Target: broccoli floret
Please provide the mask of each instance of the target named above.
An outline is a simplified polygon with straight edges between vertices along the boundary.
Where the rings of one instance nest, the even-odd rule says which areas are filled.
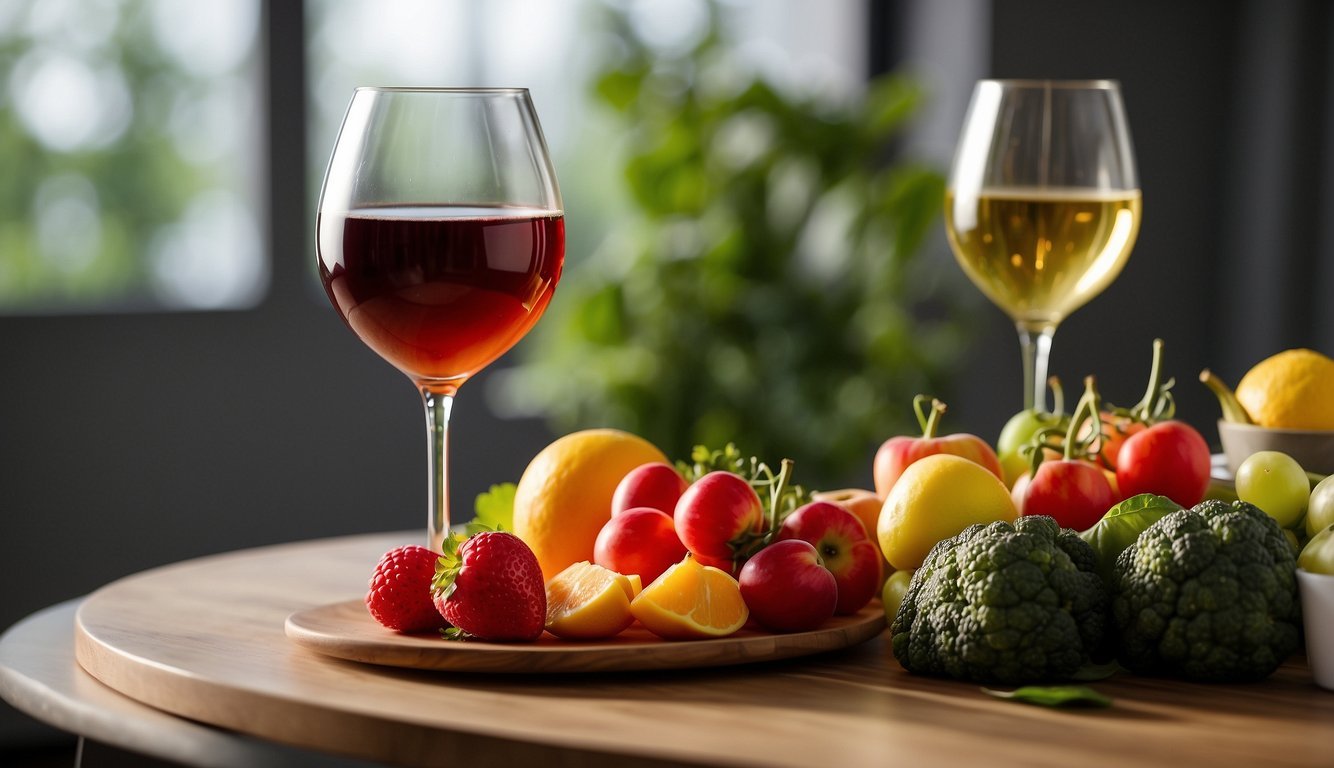
[[[910,672],[983,682],[1015,684],[1066,679],[1087,663],[1103,643],[1107,598],[1101,579],[1096,575],[1094,551],[1072,531],[1062,530],[1050,516],[1020,517],[1013,525],[1003,522],[971,526],[953,538],[938,542],[914,575],[892,626],[893,655]]]
[[[1169,514],[1144,531],[1116,560],[1112,582],[1112,612],[1120,663],[1132,671],[1216,682],[1253,681],[1269,676],[1297,647],[1300,640],[1300,605],[1293,552],[1277,522],[1250,503],[1209,500],[1189,509]]]

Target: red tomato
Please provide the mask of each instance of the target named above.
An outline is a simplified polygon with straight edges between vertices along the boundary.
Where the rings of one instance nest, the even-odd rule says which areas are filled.
[[[1209,484],[1211,459],[1209,447],[1199,431],[1181,421],[1164,421],[1129,437],[1122,446],[1117,458],[1117,477],[1120,493],[1126,498],[1143,493],[1152,493],[1164,496],[1185,507],[1192,507],[1203,499]]]
[[[1023,515],[1046,515],[1052,517],[1063,527],[1083,531],[1094,526],[1117,501],[1116,494],[1103,471],[1091,463],[1076,460],[1043,461],[1024,490],[1021,509]]]
[[[1116,467],[1121,447],[1128,438],[1144,430],[1147,426],[1142,422],[1103,411],[1099,415],[1103,437],[1102,444],[1099,454],[1099,460],[1103,466],[1114,471]],[[1086,427],[1080,431],[1081,437],[1089,433]]]

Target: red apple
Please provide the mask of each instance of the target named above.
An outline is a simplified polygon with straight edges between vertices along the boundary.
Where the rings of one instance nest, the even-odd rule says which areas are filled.
[[[735,474],[724,471],[715,471],[707,474],[689,486],[675,506],[674,517],[676,531],[681,541],[689,551],[700,557],[730,559],[754,544],[763,531],[764,515],[759,497],[746,480]]]
[[[612,498],[611,515],[616,516],[627,510],[640,507],[649,507],[671,515],[679,499],[687,487],[687,483],[674,467],[667,463],[653,462],[640,465],[625,475],[616,487]]]
[[[741,593],[753,619],[767,629],[778,632],[800,632],[817,628],[833,615],[838,601],[838,587],[834,575],[825,568],[815,546],[797,538],[773,543],[749,559],[741,570],[739,581]]]
[[[885,441],[878,450],[873,461],[873,477],[876,493],[885,499],[906,468],[920,458],[939,453],[959,455],[981,465],[1003,480],[1004,476],[997,454],[990,444],[975,435],[960,433],[937,437],[936,432],[940,417],[945,411],[945,405],[936,399],[931,401],[932,412],[928,417],[922,409],[922,403],[929,398],[920,395],[913,401],[923,433],[920,437],[898,436]]]
[[[675,531],[672,517],[658,509],[640,507],[627,510],[609,520],[600,531],[594,544],[594,560],[596,564],[625,575],[638,574],[643,584],[649,584],[670,566],[682,560],[687,552]]]
[[[867,532],[868,537],[876,536],[879,515],[883,506],[883,499],[871,490],[852,488],[812,493],[812,499],[816,501],[830,501],[838,504],[854,514],[862,523]]]
[[[871,601],[880,588],[883,575],[883,559],[879,546],[870,540],[861,521],[842,506],[828,501],[813,501],[797,509],[785,519],[778,533],[778,540],[803,540],[814,546],[822,558],[824,567],[834,576],[838,589],[837,614],[854,614]]]

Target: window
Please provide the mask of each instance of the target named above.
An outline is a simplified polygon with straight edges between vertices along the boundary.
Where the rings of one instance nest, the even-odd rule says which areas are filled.
[[[595,249],[622,208],[617,128],[589,94],[595,73],[609,52],[603,14],[623,10],[644,37],[661,50],[693,45],[707,29],[709,6],[704,0],[583,0],[569,3],[535,3],[528,0],[496,0],[489,2],[421,0],[311,0],[308,4],[307,33],[310,67],[309,180],[311,221],[325,166],[353,89],[358,85],[520,86],[529,87],[554,159],[569,221],[568,252],[572,260]],[[783,86],[811,91],[856,92],[865,84],[865,9],[859,0],[841,0],[816,6],[796,0],[738,0],[720,5],[738,40],[737,65],[761,71]]]
[[[256,304],[268,283],[268,266],[255,203],[260,182],[256,58],[259,0],[198,4],[167,0],[15,0],[0,5],[0,155],[5,166],[0,178],[0,312],[10,314],[125,310],[239,308]]]

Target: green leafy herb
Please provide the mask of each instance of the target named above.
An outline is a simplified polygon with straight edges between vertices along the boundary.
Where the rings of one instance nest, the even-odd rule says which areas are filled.
[[[475,516],[465,529],[469,535],[486,530],[512,531],[516,485],[512,483],[506,483],[491,486],[489,490],[478,495],[475,501]]]
[[[994,697],[1033,705],[1057,708],[1106,708],[1112,705],[1112,699],[1090,688],[1083,686],[1062,685],[1064,686],[1026,686],[1010,691],[1004,691],[982,688],[982,691]]]
[[[1139,494],[1123,501],[1108,511],[1098,523],[1079,535],[1094,549],[1097,556],[1099,574],[1105,582],[1109,582],[1117,557],[1136,540],[1141,533],[1167,514],[1180,510],[1182,507],[1166,497],[1150,494]]]

